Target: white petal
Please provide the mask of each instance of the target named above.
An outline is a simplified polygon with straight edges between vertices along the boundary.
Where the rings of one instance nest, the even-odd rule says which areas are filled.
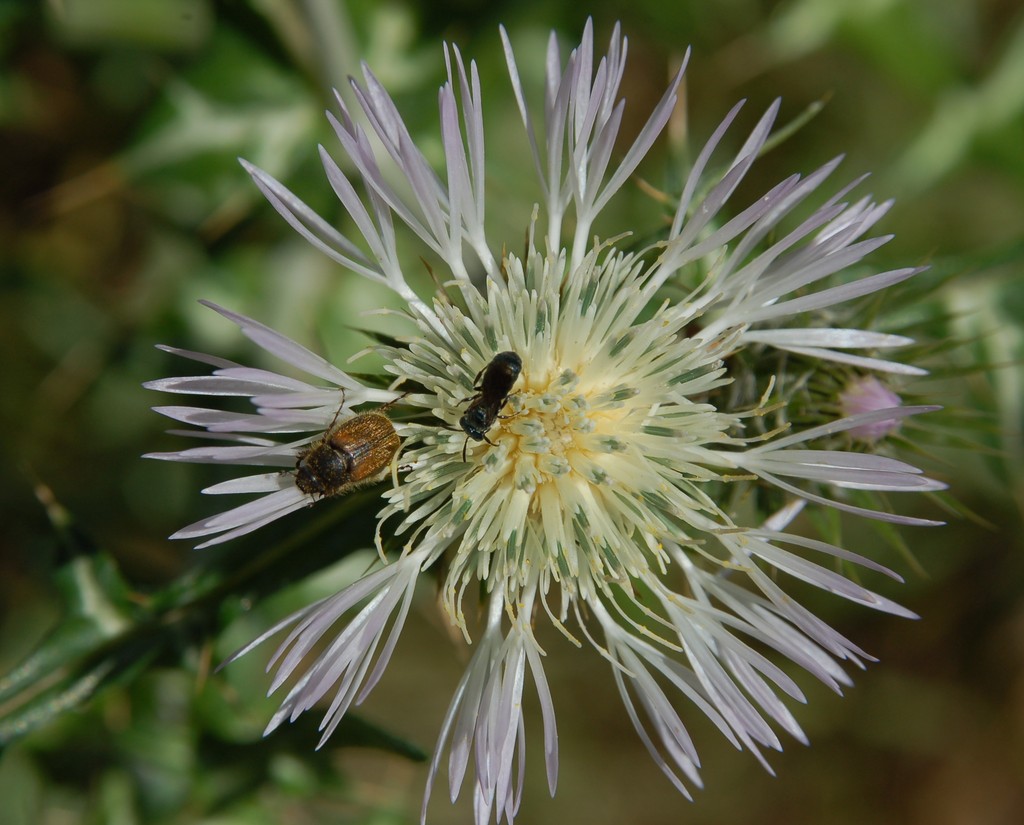
[[[742,337],[743,341],[766,343],[777,346],[855,348],[886,348],[904,346],[913,343],[913,339],[903,336],[853,329],[820,328],[794,329],[783,329],[751,330],[743,333]]]
[[[291,339],[266,326],[248,317],[232,312],[209,301],[202,300],[201,303],[239,325],[244,335],[262,348],[307,373],[320,378],[340,387],[355,387],[360,385],[346,373]]]
[[[928,370],[904,363],[837,352],[831,350],[806,347],[780,346],[781,349],[808,357],[847,364],[866,370],[871,370],[893,374],[917,376],[928,375]]]

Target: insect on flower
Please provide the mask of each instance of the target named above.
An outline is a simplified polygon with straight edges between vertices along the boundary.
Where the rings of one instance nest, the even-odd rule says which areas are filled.
[[[217,308],[259,346],[306,376],[300,379],[185,350],[169,350],[213,368],[212,374],[149,381],[151,389],[204,396],[249,397],[256,411],[236,412],[201,406],[161,406],[160,412],[225,443],[154,455],[166,460],[267,466],[268,472],[231,479],[203,491],[258,496],[178,531],[176,538],[227,541],[379,473],[398,455],[398,438],[381,408],[326,426],[343,392],[347,407],[390,403],[396,395],[382,384],[402,380],[419,388],[406,402],[414,412],[395,426],[403,439],[401,483],[382,492],[376,535],[387,529],[403,547],[346,588],[291,614],[232,656],[230,662],[285,630],[272,664],[271,691],[284,691],[267,733],[323,704],[321,746],[382,678],[423,578],[438,578],[444,620],[474,649],[442,722],[430,767],[421,821],[426,821],[430,787],[448,765],[447,797],[471,787],[475,823],[513,822],[521,800],[526,743],[525,693],[532,684],[540,709],[548,789],[555,793],[559,763],[555,703],[544,669],[559,640],[542,649],[534,626],[550,625],[577,646],[584,637],[606,660],[630,721],[657,766],[683,795],[701,784],[700,759],[679,705],[695,707],[732,743],[768,765],[763,751],[783,749],[784,736],[807,741],[788,703],[805,701],[804,688],[769,657],[785,659],[837,692],[851,681],[843,666],[859,667],[869,655],[802,605],[789,589],[791,580],[878,611],[909,618],[913,613],[845,572],[848,564],[896,579],[900,576],[869,556],[787,528],[806,505],[906,526],[939,524],[892,510],[879,493],[930,493],[946,487],[913,465],[872,449],[877,437],[850,449],[842,437],[938,409],[873,394],[871,407],[844,409],[843,418],[787,416],[802,404],[780,392],[779,427],[749,426],[767,410],[774,387],[854,369],[896,385],[925,370],[887,355],[912,339],[870,328],[859,300],[918,275],[919,266],[875,272],[859,263],[890,238],[870,234],[892,204],[823,191],[840,160],[785,178],[728,216],[726,206],[769,142],[780,105],[773,102],[728,156],[721,154],[739,106],[731,110],[680,181],[673,220],[647,249],[623,249],[593,233],[595,222],[665,129],[680,98],[681,67],[620,161],[612,163],[625,105],[619,94],[628,45],[617,26],[602,56],[589,21],[577,46],[563,56],[556,34],[548,42],[543,120],[531,116],[509,36],[500,36],[542,195],[520,257],[486,227],[483,100],[477,65],[446,47],[447,79],[438,97],[446,175],[434,173],[384,87],[367,67],[352,87],[359,112],[341,96],[330,122],[346,156],[341,165],[321,149],[327,178],[362,238],[346,237],[268,173],[244,163],[266,198],[297,232],[355,276],[386,285],[405,303],[409,333],[377,347],[384,373],[371,387],[258,321]],[[397,224],[404,224],[443,264],[463,300],[426,302],[405,279]],[[516,392],[515,434],[500,461],[465,463],[468,440],[487,441],[526,362],[530,377]],[[437,416],[467,393],[465,363],[484,364],[457,418],[466,445],[438,435]],[[773,488],[781,510],[758,505],[754,488]],[[769,370],[741,353],[774,352]],[[279,435],[317,432],[316,440],[281,441]],[[393,188],[391,173],[410,185]]]
[[[381,480],[386,474],[400,447],[400,440],[391,421],[383,411],[386,407],[379,410],[360,414],[337,424],[337,415],[326,433],[298,456],[295,472],[295,484],[303,493],[319,498],[339,495],[360,486]]]
[[[494,445],[486,436],[507,401],[512,387],[518,379],[522,368],[522,361],[519,355],[512,351],[505,351],[497,354],[477,375],[474,381],[474,388],[477,392],[459,421],[461,427],[469,438]],[[465,462],[466,449],[464,444],[463,458]]]

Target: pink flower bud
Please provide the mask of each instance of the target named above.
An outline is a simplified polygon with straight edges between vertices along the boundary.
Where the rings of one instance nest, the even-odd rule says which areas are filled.
[[[903,399],[872,375],[852,382],[839,396],[843,417],[900,407]],[[853,438],[866,442],[873,443],[899,428],[902,419],[895,419],[879,421],[852,428],[848,431]]]

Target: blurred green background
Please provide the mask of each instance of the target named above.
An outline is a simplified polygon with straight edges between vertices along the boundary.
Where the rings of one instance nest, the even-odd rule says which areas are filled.
[[[161,342],[258,363],[261,356],[228,324],[195,302],[204,297],[258,318],[342,364],[369,341],[353,326],[388,328],[357,313],[393,301],[308,248],[264,202],[235,159],[241,155],[278,176],[324,215],[343,220],[318,164],[316,143],[336,149],[321,112],[364,59],[394,96],[427,157],[439,158],[436,91],[443,79],[442,39],[479,61],[487,119],[491,237],[519,245],[536,192],[501,54],[497,25],[508,27],[526,83],[538,94],[546,32],[555,27],[569,46],[591,13],[601,44],[620,19],[630,40],[626,133],[635,134],[687,44],[694,48],[685,84],[689,134],[697,147],[738,98],[747,98],[746,127],[780,94],[783,123],[819,100],[828,102],[811,123],[761,161],[743,191],[751,194],[846,151],[841,180],[874,173],[859,191],[898,201],[880,229],[897,237],[872,258],[879,269],[928,262],[933,290],[918,307],[934,340],[956,342],[936,379],[913,384],[914,398],[948,405],[946,414],[921,430],[921,462],[951,483],[967,511],[942,529],[902,531],[921,569],[897,559],[908,584],[884,590],[923,616],[909,623],[818,597],[811,607],[881,661],[862,674],[843,700],[805,681],[810,705],[795,710],[813,745],[788,744],[771,777],[690,713],[707,787],[687,804],[658,772],[630,727],[602,660],[549,637],[548,671],[557,706],[563,767],[556,801],[546,798],[536,707],[531,709],[524,822],[655,823],[1018,823],[1024,821],[1024,598],[1021,529],[1024,484],[1020,365],[1024,311],[1024,5],[1012,0],[639,0],[581,5],[561,0],[394,2],[323,0],[0,0],[0,333],[4,387],[0,395],[0,675],[0,823],[405,823],[417,820],[426,766],[409,757],[430,748],[466,657],[448,638],[426,586],[385,679],[354,720],[317,754],[314,718],[260,740],[274,702],[264,699],[264,649],[217,675],[211,666],[276,619],[358,575],[369,558],[337,542],[368,502],[353,495],[215,551],[194,551],[164,536],[217,508],[197,491],[222,476],[209,468],[142,461],[140,453],[185,447],[148,407],[172,400],[140,389],[142,381],[190,370],[152,346]],[[657,213],[639,187],[626,187],[597,229],[648,229]],[[438,786],[430,822],[471,822],[467,799],[450,809]],[[662,145],[639,170],[653,186],[665,186],[671,166]],[[422,271],[417,244],[408,240],[410,270]],[[863,530],[849,534],[861,550],[877,541]],[[27,657],[59,625],[42,655]]]

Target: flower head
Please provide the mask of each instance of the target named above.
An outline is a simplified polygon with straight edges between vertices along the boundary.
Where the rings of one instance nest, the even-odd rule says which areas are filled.
[[[393,389],[371,388],[257,322],[217,308],[257,344],[315,379],[305,382],[194,353],[179,353],[214,367],[213,375],[156,381],[150,386],[170,392],[250,396],[255,413],[229,414],[188,406],[160,410],[228,443],[158,457],[273,467],[272,471],[218,485],[204,492],[260,494],[258,498],[175,534],[216,543],[254,529],[316,499],[296,486],[295,462],[338,416],[364,404],[401,404],[399,481],[383,487],[378,535],[398,536],[403,551],[344,591],[291,616],[238,654],[292,626],[273,659],[273,690],[295,679],[269,729],[327,700],[325,740],[350,706],[366,697],[390,659],[421,573],[441,570],[444,613],[476,649],[446,716],[431,769],[432,782],[447,751],[450,796],[458,795],[472,758],[476,820],[512,819],[518,809],[526,740],[520,702],[528,680],[540,696],[549,784],[553,793],[558,769],[555,714],[533,628],[547,620],[573,643],[591,642],[608,660],[631,721],[658,765],[682,792],[700,783],[698,756],[676,705],[681,696],[698,708],[738,747],[781,749],[777,728],[803,742],[803,734],[780,694],[803,702],[802,690],[766,655],[774,650],[837,691],[849,681],[840,662],[860,663],[868,655],[797,603],[783,588],[790,577],[875,609],[907,617],[911,613],[837,571],[834,560],[899,577],[863,555],[786,530],[807,502],[904,525],[935,523],[871,507],[859,491],[931,491],[944,486],[895,458],[829,448],[836,433],[858,433],[936,408],[877,404],[810,428],[790,428],[772,387],[786,376],[751,369],[752,353],[779,352],[816,368],[911,374],[921,371],[879,355],[909,338],[828,324],[850,302],[914,276],[914,267],[866,275],[850,270],[888,239],[867,235],[891,204],[845,200],[849,186],[812,204],[838,160],[804,176],[792,175],[726,219],[724,207],[764,147],[779,107],[773,103],[731,159],[719,159],[719,145],[740,109],[732,110],[692,165],[663,238],[645,249],[590,238],[594,220],[646,154],[675,107],[681,71],[617,164],[613,160],[625,102],[618,98],[627,44],[616,28],[606,56],[596,61],[590,24],[579,45],[563,61],[554,35],[550,40],[543,123],[531,118],[507,36],[502,35],[514,93],[532,150],[541,196],[523,255],[509,254],[485,232],[483,108],[477,69],[455,49],[445,50],[449,78],[439,94],[445,174],[438,178],[416,146],[390,98],[368,69],[353,89],[367,130],[339,98],[340,116],[329,117],[363,191],[322,148],[326,176],[361,234],[361,242],[345,237],[264,172],[245,164],[266,197],[297,231],[351,272],[389,286],[407,302],[408,335],[397,344],[380,347]],[[396,216],[444,263],[445,286],[429,300],[413,292],[399,262]],[[521,365],[490,387],[489,366],[499,353],[515,353]],[[472,405],[483,411],[481,431],[459,425]],[[382,157],[399,170],[402,192],[380,166]]]
[[[850,382],[840,394],[839,399],[843,414],[847,416],[870,413],[888,409],[898,409],[901,405],[901,397],[873,376],[866,376]],[[852,438],[872,443],[898,429],[900,425],[899,417],[858,426],[851,429],[849,434]]]

